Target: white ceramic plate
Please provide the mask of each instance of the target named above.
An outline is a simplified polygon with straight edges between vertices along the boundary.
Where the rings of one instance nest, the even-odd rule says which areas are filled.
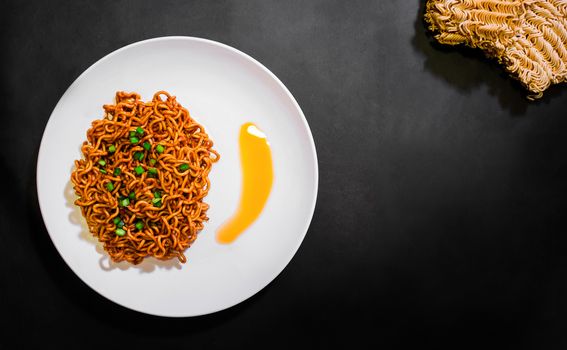
[[[39,202],[45,224],[55,246],[70,268],[88,285],[103,296],[125,307],[149,314],[176,317],[193,316],[215,312],[232,306],[254,295],[274,279],[291,260],[305,236],[314,211],[318,185],[318,169],[314,142],[304,115],[292,95],[274,74],[249,56],[231,47],[212,41],[188,37],[163,37],[135,43],[109,54],[90,67],[70,86],[54,109],[43,134],[37,165],[37,183]],[[205,201],[210,204],[210,220],[193,245],[186,251],[187,263],[181,264],[173,260],[164,262],[151,258],[137,266],[111,262],[99,243],[89,233],[80,211],[73,203],[75,198],[70,180],[74,160],[81,158],[80,147],[93,120],[103,117],[102,104],[113,103],[116,90],[139,92],[144,100],[149,100],[157,90],[165,90],[176,96],[179,102],[189,110],[193,118],[204,125],[221,155],[221,161],[214,165],[210,176],[212,187]],[[273,190],[259,219],[232,244],[222,245],[215,240],[216,229],[236,211],[241,189],[241,175],[238,141],[239,127],[250,120],[266,133],[271,146],[274,170]]]

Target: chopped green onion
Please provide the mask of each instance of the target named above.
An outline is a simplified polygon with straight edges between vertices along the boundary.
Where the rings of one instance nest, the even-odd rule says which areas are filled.
[[[144,157],[144,154],[141,152],[135,152],[134,154],[134,158],[139,161],[142,161]]]
[[[106,161],[104,159],[100,159],[98,162],[99,165],[104,166],[106,165]]]
[[[152,158],[152,159],[149,160],[150,165],[152,165],[152,166],[156,164],[157,162],[157,160]]]
[[[125,224],[121,219],[117,225],[118,228],[122,228]]]
[[[107,171],[103,169],[99,169],[99,171],[103,174],[107,174]]]
[[[148,151],[151,149],[151,145],[150,143],[146,141],[146,142],[143,143],[143,148]]]
[[[135,200],[136,198],[135,192],[130,192],[128,196],[130,200]]]
[[[126,231],[121,228],[117,228],[115,231],[115,234],[119,236],[124,236],[126,233]]]
[[[114,190],[114,186],[112,182],[109,182],[106,184],[106,188],[109,190],[107,191],[112,191]]]
[[[136,136],[136,132],[133,130],[134,131],[130,131],[129,136],[132,137]]]
[[[114,173],[113,171],[114,176],[119,176],[121,173],[121,169],[119,168],[115,168]]]
[[[114,153],[116,151],[116,147],[114,145],[110,145],[108,148],[108,152],[110,153]]]
[[[121,198],[120,204],[121,206],[126,207],[130,204],[130,202],[129,198],[123,198],[122,200]]]
[[[144,172],[144,170],[142,166],[141,165],[137,165],[139,166],[136,166],[135,171],[137,174],[138,175],[142,175]]]
[[[139,138],[135,136],[131,136],[133,137],[130,137],[130,142],[134,144],[139,142]]]
[[[157,152],[161,154],[162,153],[164,152],[165,148],[163,145],[159,144],[158,144],[155,149],[156,149]]]
[[[145,135],[144,134],[144,129],[140,127],[137,127],[136,129],[136,133],[141,136]]]
[[[189,165],[187,164],[181,164],[178,168],[180,172],[183,172],[189,169]]]
[[[158,199],[162,197],[161,193],[158,191],[157,191],[153,193],[154,197],[154,198],[158,198]]]
[[[149,168],[148,171],[149,175],[154,176],[156,176],[158,172],[156,168]]]
[[[113,221],[115,225],[117,225],[121,222],[121,218],[118,216],[114,218]]]
[[[161,198],[156,198],[152,199],[152,204],[153,202],[154,206],[158,207],[162,207],[160,206],[162,205]]]
[[[136,229],[141,230],[144,228],[144,223],[141,221],[137,221],[135,225]]]

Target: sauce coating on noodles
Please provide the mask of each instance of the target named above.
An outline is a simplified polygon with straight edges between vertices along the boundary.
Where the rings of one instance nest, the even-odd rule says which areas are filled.
[[[194,241],[208,219],[207,215],[208,205],[203,201],[210,188],[209,173],[213,164],[221,157],[213,148],[213,143],[204,129],[174,97],[165,91],[156,92],[151,101],[142,101],[138,93],[116,92],[116,104],[104,105],[105,117],[93,122],[81,149],[84,158],[77,160],[71,178],[77,196],[76,205],[80,207],[91,233],[102,243],[105,250],[114,262],[125,261],[138,265],[146,256],[164,260],[176,258],[183,264],[186,260],[184,252]]]

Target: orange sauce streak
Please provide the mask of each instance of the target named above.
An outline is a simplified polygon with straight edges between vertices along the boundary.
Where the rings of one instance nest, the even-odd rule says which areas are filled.
[[[242,173],[242,191],[239,206],[235,214],[221,226],[217,233],[217,238],[218,242],[226,244],[232,242],[258,218],[262,211],[269,196],[273,181],[273,167],[270,147],[265,134],[252,123],[247,123],[242,125],[239,138]]]

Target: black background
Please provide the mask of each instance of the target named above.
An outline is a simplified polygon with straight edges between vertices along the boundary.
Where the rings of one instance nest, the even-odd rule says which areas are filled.
[[[331,1],[258,1],[42,1],[2,2],[1,27],[1,77],[0,174],[3,179],[0,224],[0,347],[9,348],[10,340],[35,345],[58,344],[77,347],[141,346],[236,347],[259,345],[263,348],[344,345],[381,345],[385,348],[399,348],[405,345],[460,348],[495,345],[511,348],[557,349],[567,346],[567,241],[564,205],[567,181],[567,85],[551,87],[537,103],[526,101],[524,90],[495,64],[473,50],[435,45],[422,22],[423,4],[417,0]],[[165,35],[189,35],[220,41],[250,54],[277,75],[297,99],[311,127],[319,157],[320,182],[318,202],[309,232],[292,262],[268,287],[242,304],[215,314],[194,318],[170,319],[145,315],[114,304],[90,289],[66,266],[49,239],[39,211],[35,182],[36,158],[43,130],[58,99],[80,73],[109,52],[136,41]]]

